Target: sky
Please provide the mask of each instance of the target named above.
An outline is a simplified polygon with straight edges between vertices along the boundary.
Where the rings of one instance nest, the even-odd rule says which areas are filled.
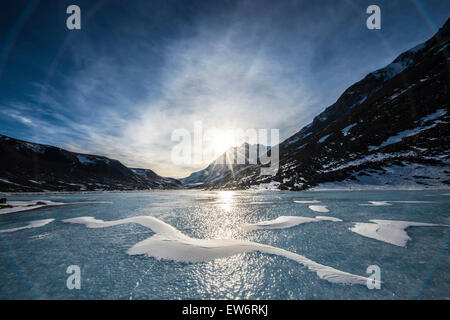
[[[162,176],[184,177],[197,170],[202,169],[220,153],[218,138],[204,142],[204,148],[214,150],[199,161],[182,164],[171,162],[171,151],[179,143],[171,138],[174,131],[184,129],[193,134],[195,123],[201,123],[203,129],[216,128],[220,133],[235,129],[279,129],[281,141],[296,133],[319,113],[336,101],[346,88],[360,80],[367,74],[388,64],[401,53],[430,38],[450,16],[450,2],[438,0],[369,1],[357,0],[280,1],[248,0],[164,0],[128,1],[2,0],[0,4],[0,134],[29,141],[57,146],[71,151],[101,155],[116,159],[130,167],[150,168]],[[366,26],[366,8],[373,3],[381,7],[381,30],[369,30]],[[66,8],[73,3],[81,8],[81,30],[69,30],[66,26]]]

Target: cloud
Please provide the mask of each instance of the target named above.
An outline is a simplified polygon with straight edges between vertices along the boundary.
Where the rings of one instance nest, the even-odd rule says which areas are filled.
[[[271,35],[258,32],[243,37],[239,29],[242,25],[221,26],[213,31],[209,28],[211,21],[205,21],[196,25],[193,35],[169,42],[163,49],[164,62],[157,77],[151,74],[135,73],[136,65],[146,65],[147,61],[139,61],[123,66],[111,57],[96,56],[83,62],[84,66],[66,78],[62,89],[56,85],[38,86],[41,92],[33,98],[40,101],[41,139],[46,135],[45,140],[79,152],[93,152],[119,159],[126,165],[151,168],[162,175],[184,176],[209,164],[214,158],[206,158],[200,163],[183,166],[176,165],[170,162],[171,149],[178,143],[171,140],[172,131],[183,128],[192,132],[195,121],[202,121],[204,130],[211,128],[226,130],[233,128],[247,129],[252,128],[280,128],[284,138],[296,132],[302,122],[306,123],[309,115],[307,108],[313,98],[306,88],[306,80],[294,74],[291,66],[268,54],[265,49],[264,38]],[[142,99],[135,101],[128,90],[130,83],[148,84],[148,92],[158,93],[153,95],[142,95]],[[204,146],[209,154],[215,149],[211,141],[205,141]],[[85,56],[90,57],[95,49],[87,47]],[[152,83],[156,85],[159,90],[154,90]]]
[[[1,114],[2,112],[3,116],[9,117],[13,119],[18,121],[23,124],[32,127],[34,124],[34,122],[29,118],[25,116],[19,111],[12,108],[8,110],[5,109],[1,110],[0,111]]]

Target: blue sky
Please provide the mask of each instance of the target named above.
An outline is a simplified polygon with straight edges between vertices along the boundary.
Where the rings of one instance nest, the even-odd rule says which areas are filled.
[[[450,2],[437,0],[418,1],[325,1],[244,1],[211,0],[205,1],[91,1],[34,1],[4,0],[0,4],[0,133],[21,139],[58,146],[72,151],[100,154],[120,160],[126,165],[149,168],[164,176],[182,177],[205,166],[211,159],[192,165],[174,165],[170,160],[170,152],[176,142],[171,141],[171,133],[178,128],[193,130],[194,121],[201,120],[205,128],[279,128],[282,141],[311,121],[314,116],[333,103],[346,88],[369,73],[388,64],[400,53],[431,37],[450,15]],[[80,5],[82,16],[82,30],[71,31],[66,28],[66,7],[71,4]],[[364,10],[371,4],[380,5],[382,13],[382,30],[367,30],[365,22],[368,16]]]

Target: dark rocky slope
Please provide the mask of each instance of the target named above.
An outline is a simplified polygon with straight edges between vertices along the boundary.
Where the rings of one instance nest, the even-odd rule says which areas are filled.
[[[101,156],[74,153],[56,147],[28,142],[0,135],[0,191],[9,192],[69,191],[121,190],[170,189],[182,187],[181,183],[175,179],[161,177],[149,169],[132,169],[128,168],[118,161]]]

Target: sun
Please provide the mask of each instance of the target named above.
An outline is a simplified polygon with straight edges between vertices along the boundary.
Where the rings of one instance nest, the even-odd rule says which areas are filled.
[[[219,131],[221,132],[218,132],[214,140],[213,141],[213,146],[216,153],[220,154],[226,151],[231,147],[233,146],[234,142],[234,136],[229,132],[223,131]]]

